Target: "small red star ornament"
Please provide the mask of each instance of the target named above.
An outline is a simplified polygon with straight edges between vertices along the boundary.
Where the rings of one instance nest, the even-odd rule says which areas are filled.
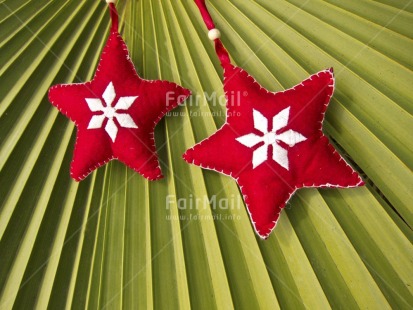
[[[162,177],[154,140],[154,127],[166,113],[176,107],[190,95],[190,91],[170,82],[157,80],[153,81],[145,80],[139,77],[131,60],[127,48],[118,31],[118,15],[112,0],[108,1],[112,23],[110,34],[103,52],[93,80],[85,83],[75,84],[55,85],[49,89],[49,101],[78,126],[73,159],[71,165],[70,174],[76,181],[80,181],[96,169],[113,159],[117,159],[150,180],[155,180]]]
[[[241,190],[254,227],[259,236],[267,238],[276,225],[282,210],[293,194],[299,189],[305,187],[353,187],[363,185],[363,181],[334,148],[323,133],[322,128],[325,112],[332,96],[335,82],[332,69],[319,72],[290,89],[280,92],[270,92],[257,83],[246,71],[231,64],[227,53],[219,39],[219,32],[215,29],[203,0],[195,0],[210,31],[210,38],[214,40],[217,52],[224,70],[224,89],[226,94],[243,94],[239,96],[229,96],[227,103],[226,122],[219,130],[187,151],[183,156],[187,162],[228,175],[235,179]]]

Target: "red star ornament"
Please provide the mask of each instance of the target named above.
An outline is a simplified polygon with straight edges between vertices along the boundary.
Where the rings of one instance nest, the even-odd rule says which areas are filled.
[[[162,177],[156,150],[154,138],[154,127],[166,113],[176,107],[190,95],[190,91],[170,82],[157,80],[153,81],[145,80],[139,77],[131,60],[126,45],[118,32],[118,16],[114,3],[109,3],[112,22],[110,34],[103,52],[93,80],[89,82],[77,84],[55,85],[49,89],[49,101],[77,125],[77,135],[73,159],[71,165],[70,174],[76,181],[80,181],[93,171],[113,159],[117,159],[150,180],[155,180]]]
[[[361,178],[346,162],[334,148],[322,131],[324,116],[334,90],[334,78],[332,69],[319,72],[292,88],[281,92],[271,92],[262,87],[245,71],[228,63],[224,63],[224,89],[226,94],[242,94],[238,96],[228,96],[226,122],[217,132],[188,150],[183,157],[187,162],[228,175],[235,179],[241,190],[255,230],[263,238],[267,238],[276,225],[282,210],[293,194],[299,189],[305,187],[336,187],[343,188],[359,186],[364,184]]]

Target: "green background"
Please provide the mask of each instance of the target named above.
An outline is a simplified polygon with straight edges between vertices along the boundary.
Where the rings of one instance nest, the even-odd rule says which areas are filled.
[[[147,0],[118,2],[121,30],[139,74],[146,79],[168,79],[191,89],[194,95],[175,111],[181,113],[165,117],[156,128],[156,141],[165,179],[151,183],[118,162],[112,162],[77,184],[68,177],[75,136],[75,126],[47,102],[47,91],[51,84],[87,81],[92,78],[108,33],[109,15],[104,1],[50,1],[2,0],[0,7],[0,309],[33,309],[84,309],[187,309],[329,309],[409,309],[413,304],[413,193],[412,155],[413,111],[413,1],[329,0],[325,1],[211,0],[208,5],[234,62],[245,69],[269,90],[276,91],[291,87],[315,72],[334,66],[337,88],[327,113],[324,129],[340,151],[362,174],[368,185],[357,189],[300,190],[289,203],[272,235],[265,242],[255,235],[235,182],[231,178],[187,164],[180,158],[184,151],[216,131],[225,121],[225,107],[203,99],[204,92],[222,94],[222,71],[197,9],[192,1]],[[183,202],[212,199],[228,199],[229,208],[214,208],[202,202],[197,208],[181,207]]]

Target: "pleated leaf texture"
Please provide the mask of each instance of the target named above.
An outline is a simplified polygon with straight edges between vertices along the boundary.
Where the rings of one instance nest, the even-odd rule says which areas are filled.
[[[413,304],[413,211],[413,116],[413,1],[393,0],[328,0],[324,1],[210,0],[207,4],[235,64],[244,68],[270,91],[279,91],[291,87],[315,72],[334,66],[336,81],[336,90],[326,116],[324,131],[346,159],[361,173],[368,185],[353,189],[300,189],[287,206],[275,230],[265,242],[255,235],[236,183],[229,177],[185,163],[181,157],[185,150],[215,132],[225,121],[225,102],[222,87],[222,71],[197,8],[191,0],[174,1],[162,0],[118,1],[121,30],[139,74],[144,78],[170,80],[192,90],[193,96],[156,126],[155,138],[165,179],[153,183],[115,161],[99,169],[79,184],[70,180],[69,169],[76,132],[74,125],[47,101],[47,91],[52,84],[88,81],[92,78],[108,34],[109,16],[105,1],[51,1],[3,0],[0,7],[0,309],[272,309],[410,309]]]

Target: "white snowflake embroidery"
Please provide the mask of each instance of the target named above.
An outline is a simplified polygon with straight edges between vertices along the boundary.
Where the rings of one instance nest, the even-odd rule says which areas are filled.
[[[252,133],[236,138],[236,140],[247,147],[251,148],[261,142],[265,143],[255,150],[254,149],[252,163],[254,169],[268,159],[268,149],[271,144],[273,151],[273,160],[286,169],[289,170],[288,151],[278,144],[278,140],[283,142],[291,147],[298,143],[306,140],[307,138],[297,132],[290,129],[279,134],[276,132],[287,126],[289,120],[290,106],[273,117],[272,122],[272,129],[270,132],[267,118],[258,111],[253,108],[253,116],[254,128],[263,133],[263,136],[259,136],[253,133]]]
[[[90,121],[87,129],[93,129],[102,128],[104,120],[107,118],[108,120],[105,127],[105,130],[113,141],[114,142],[117,136],[118,128],[114,120],[115,117],[121,127],[128,128],[138,128],[138,127],[132,118],[128,113],[119,113],[118,110],[128,110],[138,96],[134,96],[120,97],[116,104],[112,105],[116,96],[116,93],[112,82],[110,82],[103,93],[102,97],[107,106],[104,106],[99,98],[85,98],[89,108],[93,112],[103,112],[103,114],[93,115]]]

